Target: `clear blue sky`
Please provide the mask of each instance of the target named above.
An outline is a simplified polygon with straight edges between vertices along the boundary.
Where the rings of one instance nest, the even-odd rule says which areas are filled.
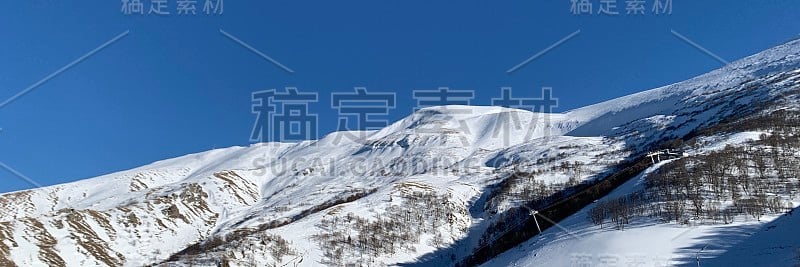
[[[409,114],[413,108],[411,90],[444,87],[478,91],[473,104],[487,105],[503,86],[512,86],[519,96],[532,96],[543,86],[550,86],[560,101],[559,112],[690,78],[721,66],[719,62],[674,36],[672,29],[728,60],[738,59],[794,38],[800,33],[800,5],[794,1],[708,1],[674,0],[672,15],[653,15],[651,6],[655,0],[645,0],[646,14],[641,16],[625,15],[626,0],[617,0],[617,16],[571,14],[569,0],[485,1],[225,1],[223,15],[202,15],[203,0],[198,0],[197,15],[177,16],[175,0],[169,0],[170,16],[122,14],[120,1],[75,1],[29,0],[6,5],[0,12],[0,101],[4,101],[119,34],[130,33],[0,109],[0,162],[45,185],[67,182],[140,166],[154,161],[220,147],[247,145],[255,117],[250,112],[252,91],[290,86],[320,93],[320,104],[310,108],[320,115],[320,134],[334,130],[337,116],[329,107],[331,91],[350,91],[357,86],[398,93],[397,108],[387,116],[393,121]],[[296,71],[291,75],[222,35],[221,28]],[[0,168],[0,193],[34,187],[10,172]],[[507,70],[578,29],[580,33],[510,75]],[[595,14],[600,0],[593,0]],[[146,10],[151,1],[143,0]]]

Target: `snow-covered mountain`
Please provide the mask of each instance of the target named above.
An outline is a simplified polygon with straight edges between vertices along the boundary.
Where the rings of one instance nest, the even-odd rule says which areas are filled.
[[[220,149],[160,161],[134,169],[65,184],[0,195],[0,266],[136,266],[161,264],[184,265],[279,266],[432,264],[453,265],[481,246],[484,231],[504,217],[498,215],[523,203],[518,194],[498,195],[501,187],[549,194],[574,184],[601,179],[623,162],[635,158],[669,140],[693,134],[706,127],[734,118],[781,109],[795,109],[800,79],[800,41],[793,41],[738,61],[730,65],[686,81],[558,114],[543,114],[499,107],[455,106],[425,108],[379,131],[334,133],[318,140],[295,143],[265,143]],[[542,257],[556,259],[573,246],[598,247],[611,237],[624,243],[642,236],[635,231],[597,233],[582,243],[571,243],[553,227],[534,239],[488,264],[528,263],[536,265]],[[536,189],[524,188],[526,184],[507,183],[515,173],[535,173]],[[668,256],[686,243],[658,248]],[[564,222],[585,223],[585,214],[576,214]],[[635,180],[617,189],[635,188]],[[708,147],[720,145],[723,140],[704,143]],[[551,260],[545,262],[561,265],[562,261]],[[645,244],[619,245],[626,248]]]

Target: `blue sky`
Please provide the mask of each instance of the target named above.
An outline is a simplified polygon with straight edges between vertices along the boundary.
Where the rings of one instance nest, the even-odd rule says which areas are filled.
[[[17,1],[0,10],[0,96],[2,102],[122,33],[127,34],[0,109],[0,163],[44,185],[67,182],[140,166],[154,161],[215,148],[248,144],[255,117],[251,112],[251,91],[292,87],[320,94],[320,103],[309,108],[320,115],[320,135],[333,131],[338,114],[330,107],[330,92],[352,92],[354,87],[365,87],[372,92],[396,92],[398,106],[387,115],[390,122],[408,115],[414,107],[411,90],[444,87],[460,90],[476,90],[474,104],[488,105],[491,98],[499,96],[501,87],[512,86],[516,96],[536,96],[542,86],[550,86],[559,101],[558,112],[687,79],[719,67],[721,63],[671,34],[672,29],[727,60],[735,60],[787,41],[800,33],[800,5],[790,1],[703,1],[673,0],[672,15],[653,15],[651,7],[655,0],[645,0],[646,15],[625,15],[626,0],[617,0],[618,15],[572,15],[569,0],[481,1],[225,1],[222,15],[202,14],[203,0],[198,0],[198,15],[177,15],[176,0],[168,0],[170,15],[123,15],[120,1]],[[0,169],[0,193],[34,187],[6,169]],[[219,33],[220,28],[295,71],[290,74]],[[511,74],[505,71],[579,29],[576,35]],[[595,14],[601,1],[593,0]],[[146,10],[151,1],[143,0]]]

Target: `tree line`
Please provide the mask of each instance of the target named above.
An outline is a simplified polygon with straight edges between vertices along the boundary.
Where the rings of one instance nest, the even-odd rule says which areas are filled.
[[[800,124],[789,127],[793,122],[800,122],[798,115],[787,112],[778,112],[766,116],[764,120],[745,120],[753,124],[735,123],[739,126],[748,125],[760,130],[764,125],[769,125],[770,134],[762,134],[758,140],[734,146],[729,145],[720,150],[675,160],[660,167],[659,170],[645,177],[645,185],[642,190],[617,198],[599,202],[589,210],[588,217],[594,224],[602,226],[608,223],[619,229],[623,229],[634,217],[646,217],[657,218],[664,222],[688,223],[689,220],[708,220],[719,223],[731,223],[736,215],[747,215],[757,220],[767,214],[777,214],[792,208],[790,200],[800,192],[800,159],[797,155],[800,151],[800,136],[797,128]]]
[[[432,237],[427,240],[428,245],[439,248],[453,241],[468,230],[468,214],[464,204],[454,203],[450,194],[438,194],[432,190],[410,191],[402,194],[400,204],[389,204],[382,216],[375,218],[367,218],[351,213],[344,215],[329,214],[316,225],[319,231],[314,237],[323,252],[322,264],[337,266],[370,266],[381,265],[380,258],[403,251],[408,252],[416,252],[416,244],[426,240],[420,240],[424,235]]]

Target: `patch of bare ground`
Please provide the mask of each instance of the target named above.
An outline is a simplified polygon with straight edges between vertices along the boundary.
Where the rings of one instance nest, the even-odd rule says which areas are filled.
[[[39,253],[38,257],[41,261],[49,266],[66,266],[65,261],[59,256],[55,247],[57,243],[57,241],[47,230],[44,226],[43,223],[33,218],[25,218],[21,220],[26,227],[26,232],[31,233],[28,236],[32,238],[34,243],[39,247]]]
[[[109,266],[121,266],[125,261],[125,257],[120,253],[116,252],[109,248],[108,243],[99,236],[91,227],[87,222],[87,217],[84,213],[88,214],[91,218],[98,218],[91,212],[74,210],[70,210],[66,215],[67,223],[71,229],[71,237],[80,247],[84,249],[93,257],[97,260]],[[102,227],[104,223],[98,222]]]
[[[28,191],[23,191],[0,195],[0,221],[11,221],[17,219],[17,215],[21,209],[25,213],[29,212],[33,212],[35,208],[30,199],[30,198],[34,191],[26,190]]]
[[[224,183],[223,187],[240,202],[246,205],[250,205],[258,201],[260,195],[256,184],[240,176],[233,171],[223,171],[212,174],[213,176],[223,181]]]
[[[0,222],[0,266],[17,266],[11,259],[10,251],[12,247],[17,247],[18,245],[13,238],[13,226],[11,222]]]
[[[132,178],[130,183],[129,186],[129,190],[132,192],[140,191],[140,190],[149,188],[148,187],[148,185],[141,180],[143,178],[139,173]]]

